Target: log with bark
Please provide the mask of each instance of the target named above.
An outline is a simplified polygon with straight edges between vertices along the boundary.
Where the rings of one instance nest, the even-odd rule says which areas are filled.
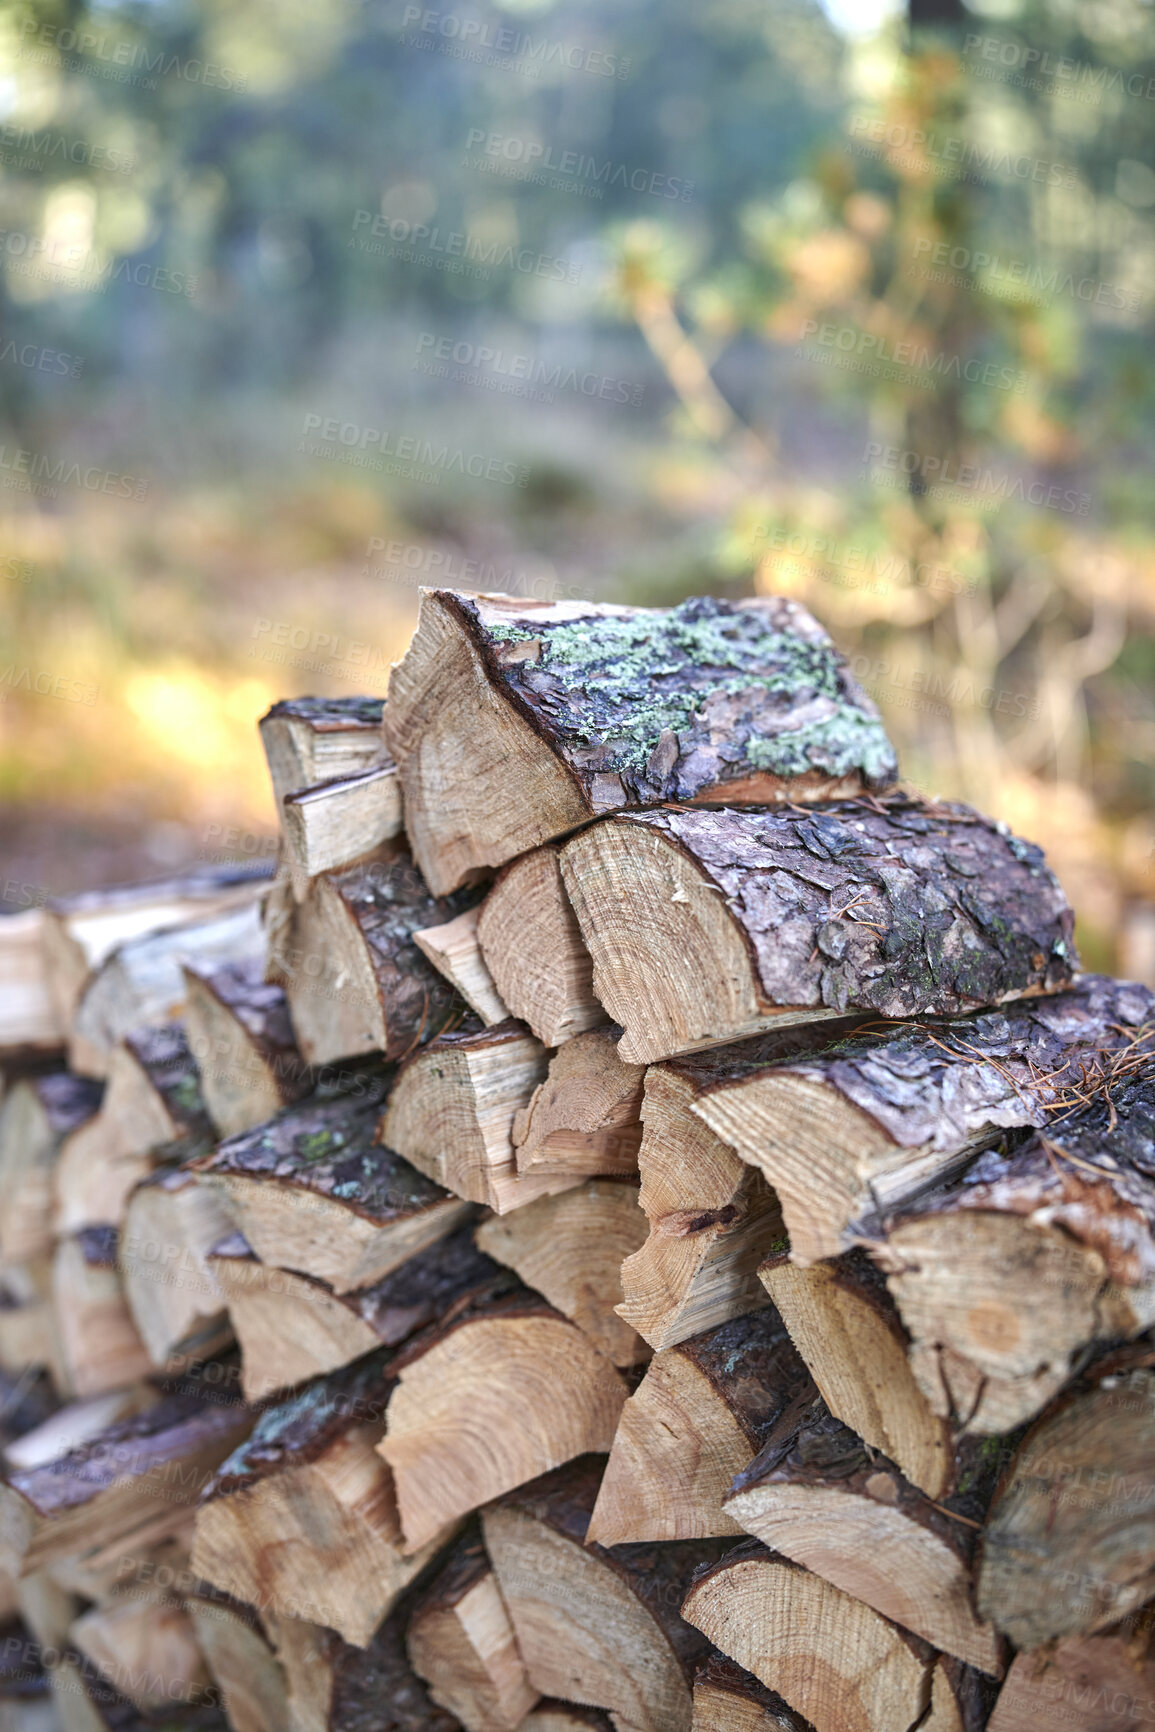
[[[64,1392],[79,1400],[120,1389],[147,1375],[153,1366],[129,1309],[117,1259],[118,1230],[113,1224],[87,1228],[58,1242],[53,1267],[53,1304]]]
[[[311,880],[324,872],[344,869],[354,863],[374,858],[402,833],[401,789],[395,766],[387,760],[352,775],[326,781],[286,794],[280,804],[284,856],[295,896],[305,897]]]
[[[582,1177],[634,1175],[638,1170],[638,1152],[642,1139],[641,1111],[645,1076],[644,1066],[623,1064],[616,1052],[617,1031],[609,1028],[586,1032],[566,1041],[550,1059],[547,1078],[537,1086],[526,1107],[515,1115],[512,1133],[519,1173],[562,1172]]]
[[[363,1646],[353,1646],[330,1628],[299,1620],[269,1620],[288,1684],[288,1732],[461,1732],[457,1720],[433,1701],[426,1686],[410,1664],[404,1641],[410,1603],[404,1597]]]
[[[587,1536],[605,1546],[647,1541],[676,1541],[740,1534],[741,1523],[722,1509],[734,1479],[771,1439],[791,1436],[815,1397],[814,1385],[778,1314],[771,1307],[734,1320],[659,1353],[623,1409]]]
[[[621,1056],[641,1063],[733,1041],[768,1028],[869,1012],[888,1017],[955,1015],[1067,984],[1074,966],[1073,913],[1041,853],[964,806],[898,796],[841,802],[821,810],[677,809],[610,818],[587,829],[561,848],[562,874],[594,965],[594,992],[624,1031]]]
[[[153,1367],[161,1369],[198,1349],[203,1353],[224,1345],[230,1335],[224,1297],[208,1263],[208,1252],[232,1231],[232,1221],[221,1196],[184,1164],[162,1168],[140,1184],[129,1197],[118,1244],[118,1257],[126,1300]]]
[[[212,1154],[193,1163],[200,1180],[219,1193],[236,1226],[263,1264],[291,1269],[329,1283],[338,1293],[351,1292],[375,1282],[419,1251],[454,1230],[471,1214],[469,1207],[376,1140],[378,1118],[391,1081],[387,1071],[350,1071],[339,1093],[314,1097],[251,1131],[223,1142]]]
[[[467,597],[444,590],[424,593],[416,635],[391,677],[383,730],[404,788],[406,828],[429,883],[444,891],[609,811],[666,802],[819,800],[887,786],[898,768],[874,705],[854,680],[825,632],[797,603],[779,597],[731,603],[707,596],[663,610],[580,603],[532,603],[504,596]]]
[[[535,849],[503,867],[480,907],[477,931],[483,959],[510,1014],[525,1022],[546,1047],[556,1047],[610,1020],[593,992],[593,967],[562,879],[558,848],[549,846]]]
[[[187,992],[186,1022],[189,1045],[199,1069],[204,1102],[220,1137],[233,1136],[261,1124],[309,1092],[312,1080],[298,1049],[283,988],[266,982],[258,962],[203,970],[184,968]]]
[[[1046,1127],[1016,1148],[987,1152],[955,1183],[922,1199],[887,1225],[887,1238],[875,1251],[912,1340],[911,1365],[934,1410],[975,1432],[1004,1432],[1034,1416],[1057,1393],[1093,1345],[1134,1337],[1155,1323],[1155,1055],[1145,1041],[1115,1054],[1105,1074],[1087,1080],[1088,1103],[1051,1115]]]
[[[719,1556],[720,1541],[608,1547],[585,1541],[603,1467],[600,1459],[588,1456],[515,1491],[482,1513],[485,1542],[532,1686],[547,1696],[561,1696],[608,1710],[616,1726],[644,1732],[689,1732],[692,1719],[692,1690],[696,1665],[707,1657],[708,1646],[678,1610],[696,1565]]]
[[[811,1732],[809,1725],[778,1694],[761,1683],[753,1675],[720,1653],[713,1653],[697,1672],[693,1692],[693,1732]]]
[[[1155,1016],[1155,998],[1143,987],[1090,974],[1054,996],[1030,998],[961,1021],[884,1024],[836,1034],[828,1048],[763,1060],[754,1044],[716,1055],[717,1068],[699,1079],[692,1110],[745,1159],[761,1168],[781,1198],[793,1259],[804,1263],[831,1256],[878,1231],[882,1216],[959,1171],[1010,1130],[1043,1126],[1073,1095],[1149,1048],[1147,1025]]]
[[[52,1290],[53,1257],[45,1256],[23,1264],[4,1264],[0,1270],[0,1369],[13,1379],[36,1373],[46,1376],[57,1389],[64,1383]]]
[[[275,703],[259,722],[260,736],[269,770],[278,813],[286,796],[320,784],[354,776],[390,764],[380,730],[384,700],[365,695],[339,698],[304,696]]]
[[[44,950],[45,912],[39,908],[33,908],[0,920],[0,1061],[9,1071],[26,1065],[37,1066],[61,1055],[66,1037],[66,1024],[58,1009],[50,987]]]
[[[221,1695],[232,1732],[284,1732],[289,1720],[285,1674],[260,1619],[252,1608],[206,1586],[184,1595],[184,1602],[207,1667]]]
[[[460,995],[485,1026],[493,1026],[508,1020],[511,1014],[501,997],[482,953],[478,937],[480,907],[475,905],[444,924],[414,932],[414,941],[427,959]]]
[[[622,1299],[620,1268],[625,1258],[637,1250],[646,1233],[646,1220],[638,1204],[638,1186],[629,1179],[591,1179],[558,1196],[545,1196],[479,1226],[476,1243],[490,1256],[509,1267],[575,1323],[615,1365],[626,1367],[649,1357],[649,1348],[615,1311]]]
[[[71,1143],[98,1114],[104,1085],[66,1071],[18,1080],[0,1105],[0,1194],[5,1202],[0,1212],[0,1260],[5,1264],[27,1263],[50,1254],[54,1246],[54,1170]]]
[[[534,1709],[522,1723],[525,1732],[614,1732],[614,1722],[602,1710],[554,1698],[541,1698]]]

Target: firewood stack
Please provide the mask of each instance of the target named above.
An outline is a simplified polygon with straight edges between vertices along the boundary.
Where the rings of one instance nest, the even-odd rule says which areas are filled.
[[[1037,848],[970,809],[905,793],[877,714],[821,628],[793,602],[695,600],[666,611],[430,593],[386,701],[292,699],[260,724],[283,830],[276,877],[208,869],[184,881],[74,898],[0,924],[0,1432],[5,1470],[0,1492],[0,1726],[69,1732],[232,1726],[238,1732],[807,1732],[1100,1732],[1148,1723],[1155,1689],[1155,1000],[1141,986],[1077,972],[1072,912]]]

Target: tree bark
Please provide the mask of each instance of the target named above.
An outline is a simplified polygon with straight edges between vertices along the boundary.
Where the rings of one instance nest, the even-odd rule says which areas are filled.
[[[261,1124],[308,1092],[312,1081],[296,1044],[284,989],[266,982],[257,962],[201,971],[186,966],[188,1043],[199,1068],[205,1103],[219,1137],[233,1136]]]

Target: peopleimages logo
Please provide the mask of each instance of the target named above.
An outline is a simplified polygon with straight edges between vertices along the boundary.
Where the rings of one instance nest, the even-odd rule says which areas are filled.
[[[471,453],[424,438],[308,413],[304,418],[303,433],[318,435],[314,440],[303,439],[297,449],[304,454],[318,456],[335,456],[344,451],[357,467],[381,468],[381,459],[391,458],[401,463],[418,466],[439,481],[442,473],[456,473],[509,486],[526,487],[529,477],[529,467],[479,453]]]
[[[894,153],[907,153],[918,162],[931,161],[942,175],[982,184],[982,179],[964,171],[977,168],[985,174],[1003,174],[1013,179],[1069,188],[1076,187],[1077,179],[1073,169],[1066,165],[974,143],[962,137],[940,134],[930,130],[861,115],[852,118],[850,132],[857,151],[875,155],[883,148]]]
[[[908,486],[916,477],[924,494],[940,498],[952,489],[983,504],[1017,501],[1071,514],[1087,515],[1090,507],[1090,494],[1041,481],[1029,482],[1022,477],[996,471],[973,463],[965,463],[871,440],[865,447],[862,460],[865,465],[876,459],[882,471],[865,469],[861,478],[882,485]],[[895,478],[892,484],[886,472]]]
[[[416,345],[418,356],[412,367],[436,378],[516,395],[532,395],[538,401],[553,402],[557,392],[567,391],[613,403],[639,405],[646,389],[640,384],[556,363],[551,365],[534,356],[422,331]]]
[[[1130,311],[1137,310],[1140,298],[1138,292],[1090,278],[1075,279],[1072,272],[1062,272],[1058,266],[1045,266],[951,244],[946,241],[935,242],[925,237],[915,242],[913,256],[943,270],[942,280],[952,280],[946,273],[952,272],[1024,289],[1030,295],[1041,298],[1065,295],[1089,304]]]
[[[460,58],[519,71],[526,76],[539,78],[542,67],[560,67],[624,81],[630,75],[631,61],[605,49],[552,40],[507,26],[430,10],[411,3],[404,10],[402,27],[417,25],[421,34],[408,39],[413,45],[430,48]]]
[[[490,165],[472,155],[482,146],[486,157],[498,159],[493,166],[503,169],[506,164],[522,178],[537,184],[565,185],[570,182],[599,197],[604,187],[616,187],[688,203],[693,197],[694,183],[656,171],[598,159],[573,150],[554,151],[553,145],[473,128],[468,133],[466,163],[486,168]]]
[[[366,210],[357,210],[353,219],[353,234],[348,244],[368,253],[434,266],[452,273],[465,273],[487,278],[492,267],[507,268],[522,274],[575,283],[582,277],[582,266],[557,257],[495,241],[487,241],[463,231],[454,231],[421,223],[414,225],[402,219],[389,219]],[[390,246],[376,245],[375,241],[390,242]]]

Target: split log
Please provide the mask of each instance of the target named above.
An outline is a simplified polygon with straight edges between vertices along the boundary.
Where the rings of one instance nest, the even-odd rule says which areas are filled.
[[[992,1494],[999,1465],[998,1454],[972,1445],[964,1458],[959,1482],[967,1487],[945,1504],[933,1503],[884,1458],[876,1455],[816,1397],[807,1411],[796,1417],[791,1435],[774,1437],[736,1478],[725,1512],[754,1537],[933,1645],[985,1673],[1001,1677],[1003,1662],[995,1630],[976,1615],[971,1585],[976,1540]]]
[[[644,1067],[624,1064],[616,1054],[616,1029],[587,1031],[565,1042],[550,1060],[547,1078],[535,1090],[527,1106],[515,1115],[512,1132],[519,1174],[553,1171],[584,1177],[634,1175],[638,1170],[638,1152],[642,1138],[641,1110],[645,1075]]]
[[[33,908],[0,920],[0,1060],[7,1066],[35,1064],[60,1053],[66,1039],[66,1024],[59,1012],[51,990],[43,948],[46,915],[40,908]]]
[[[269,1620],[288,1682],[288,1732],[418,1732],[461,1732],[458,1721],[435,1703],[408,1660],[405,1643],[408,1603],[403,1599],[362,1648],[347,1643],[333,1630],[304,1621]]]
[[[541,1698],[535,1707],[522,1723],[522,1732],[615,1732],[612,1720],[602,1710],[552,1698]]]
[[[462,1224],[472,1214],[468,1204],[449,1194],[376,1139],[377,1121],[389,1078],[368,1071],[349,1074],[345,1094],[306,1101],[253,1130],[223,1142],[215,1152],[193,1164],[202,1181],[221,1195],[236,1227],[265,1265],[292,1269],[326,1282],[341,1294],[370,1285]]]
[[[742,1533],[741,1523],[722,1509],[735,1477],[771,1439],[792,1434],[815,1396],[813,1384],[777,1313],[771,1308],[739,1318],[658,1354],[623,1410],[587,1536],[608,1547],[627,1542],[686,1540]]]
[[[288,1722],[287,1688],[283,1669],[253,1609],[218,1593],[207,1591],[187,1594],[185,1602],[203,1658],[221,1695],[232,1732],[284,1732]]]
[[[58,1388],[64,1381],[52,1294],[53,1257],[45,1255],[23,1264],[7,1263],[0,1270],[0,1365],[6,1373],[20,1376],[39,1366]]]
[[[126,1301],[153,1366],[163,1370],[172,1360],[195,1350],[207,1351],[225,1344],[229,1334],[225,1300],[208,1261],[208,1252],[232,1231],[232,1221],[219,1194],[185,1165],[160,1170],[136,1188],[129,1199],[117,1250]]]
[[[5,1263],[25,1263],[50,1254],[53,1248],[54,1169],[70,1143],[98,1114],[103,1091],[101,1084],[65,1071],[17,1081],[0,1106],[0,1192],[5,1202],[0,1214],[0,1259]]]
[[[0,1371],[0,1450],[6,1451],[26,1435],[41,1425],[60,1408],[60,1402],[45,1371],[24,1370],[16,1377]]]
[[[1051,1118],[1046,1129],[1008,1153],[985,1153],[956,1183],[921,1200],[888,1224],[886,1241],[874,1250],[913,1341],[911,1365],[934,1409],[975,1432],[1005,1432],[1038,1414],[1094,1345],[1132,1338],[1155,1323],[1155,1053],[1135,1052],[1131,1060],[1142,1068],[1102,1082],[1102,1092],[1083,1106]]]
[[[77,1619],[70,1628],[71,1639],[111,1685],[144,1713],[203,1701],[210,1690],[210,1680],[191,1620],[180,1605],[130,1599],[90,1610]]]
[[[646,1220],[638,1205],[637,1185],[628,1180],[589,1180],[557,1197],[545,1197],[485,1222],[477,1231],[477,1243],[484,1252],[513,1270],[580,1328],[615,1365],[626,1367],[650,1356],[647,1345],[614,1311],[622,1298],[620,1271],[623,1259],[637,1249],[646,1234]]]
[[[893,782],[898,770],[876,710],[821,627],[796,603],[781,597],[734,602],[698,597],[666,611],[584,603],[535,603],[504,596],[467,597],[444,590],[424,592],[417,631],[405,656],[392,671],[383,728],[404,788],[406,826],[422,869],[437,888],[452,889],[482,868],[496,866],[609,810],[679,801],[826,799]]]
[[[679,1606],[696,1564],[719,1555],[719,1542],[615,1547],[611,1550],[585,1541],[603,1464],[589,1456],[521,1488],[482,1513],[485,1542],[532,1686],[548,1696],[562,1695],[608,1710],[615,1725],[647,1732],[689,1732],[692,1718],[692,1687],[696,1665],[706,1657],[707,1645],[679,1614]]]
[[[860,1250],[833,1261],[802,1268],[781,1252],[763,1262],[758,1273],[830,1411],[873,1448],[893,1461],[929,1498],[940,1499],[949,1490],[954,1457],[950,1425],[933,1408],[917,1382],[908,1355],[908,1340],[882,1275]]]
[[[408,1059],[400,1069],[382,1118],[381,1139],[430,1179],[472,1202],[486,1204],[500,1214],[580,1182],[573,1176],[549,1172],[518,1174],[512,1138],[514,1119],[547,1073],[547,1053],[521,1024],[511,1021],[479,1031],[474,1024],[442,1036]]]
[[[40,1423],[4,1446],[5,1467],[13,1470],[30,1471],[75,1451],[120,1421],[137,1415],[156,1403],[161,1394],[151,1386],[141,1385],[81,1402],[72,1402],[58,1407]]]
[[[1149,1606],[1131,1630],[1130,1621],[1097,1635],[1071,1637],[1033,1653],[1019,1653],[1011,1666],[988,1724],[988,1732],[1039,1732],[1039,1728],[1061,1724],[1071,1732],[1122,1732],[1122,1727],[1137,1727],[1150,1717],[1155,1691],[1155,1654],[1152,1650],[1152,1610]]]
[[[388,857],[314,879],[303,902],[286,901],[283,889],[274,891],[270,904],[268,980],[284,987],[301,1053],[309,1064],[323,1064],[369,1052],[383,1052],[388,1059],[397,1060],[459,1019],[465,1007],[456,992],[423,955],[413,939],[414,932],[447,922],[476,900],[477,893],[435,900],[405,849],[397,843]]]
[[[510,1013],[525,1022],[546,1047],[556,1047],[609,1020],[593,989],[593,965],[562,880],[558,849],[543,846],[504,866],[479,909],[478,937],[485,962]]]
[[[594,992],[623,1029],[622,1058],[644,1062],[736,1040],[768,1028],[870,1012],[889,1017],[952,1015],[1057,988],[1071,980],[1074,915],[1039,849],[1005,833],[968,807],[895,796],[885,800],[842,801],[823,810],[670,810],[609,818],[573,838],[561,850],[562,875],[594,964]]]
[[[130,1191],[179,1145],[188,1150],[203,1149],[212,1139],[212,1125],[206,1110],[198,1069],[183,1023],[175,1022],[132,1031],[110,1056],[106,1089],[99,1113],[62,1148],[55,1170],[55,1226],[57,1233],[73,1233],[84,1227],[121,1222]]]
[[[588,1451],[608,1451],[627,1392],[624,1380],[575,1325],[503,1270],[490,1287],[461,1302],[442,1324],[433,1326],[401,1350],[391,1367],[400,1380],[389,1401],[386,1434],[378,1448],[393,1471],[402,1528],[408,1549],[424,1547],[449,1520],[468,1514],[488,1501]]]
[[[188,921],[128,941],[113,949],[85,987],[72,1022],[69,1044],[69,1065],[83,1075],[106,1076],[113,1051],[135,1029],[181,1018],[185,1007],[184,964],[206,967],[264,957],[266,946],[260,915],[260,897],[265,881],[250,878],[244,902],[209,919]]]
[[[87,1227],[78,1234],[58,1241],[53,1270],[54,1309],[65,1392],[80,1400],[120,1389],[149,1374],[151,1361],[130,1313],[117,1262],[118,1229],[114,1226]]]
[[[295,894],[300,900],[307,892],[311,880],[326,871],[341,870],[358,861],[371,859],[402,833],[401,788],[394,764],[385,761],[353,775],[310,786],[286,795],[279,806],[285,857]]]
[[[716,1652],[699,1669],[694,1681],[692,1732],[812,1732],[808,1725],[780,1696],[734,1662]]]
[[[432,1581],[417,1597],[407,1625],[407,1650],[413,1669],[428,1683],[431,1699],[457,1718],[468,1732],[515,1732],[540,1696],[528,1681],[512,1626],[476,1524],[471,1522]]]
[[[1155,1595],[1155,1474],[1151,1446],[1155,1422],[1155,1349],[1142,1341],[1099,1359],[1029,1430],[994,1500],[985,1528],[976,1599],[980,1613],[1021,1648],[1033,1649],[1060,1638],[1094,1633],[1118,1621]]]
[[[309,696],[276,702],[260,721],[259,730],[268,765],[278,813],[286,797],[321,783],[352,777],[389,764],[380,729],[384,699],[367,696],[331,698]]]
[[[429,1540],[411,1556],[403,1554],[393,1477],[375,1447],[382,1434],[392,1379],[380,1352],[313,1384],[259,1416],[250,1438],[232,1454],[206,1489],[197,1517],[192,1564],[198,1574],[234,1598],[254,1605],[260,1612],[325,1624],[356,1645],[365,1647],[383,1617],[452,1531],[452,1513],[443,1514]]]
[[[186,966],[186,1019],[190,1049],[198,1065],[206,1107],[220,1136],[233,1136],[261,1124],[307,1093],[311,1085],[308,1071],[298,1050],[283,989],[265,981],[257,961],[201,971]]]
[[[216,1246],[208,1263],[224,1296],[242,1354],[242,1386],[245,1399],[256,1403],[275,1392],[338,1369],[383,1345],[396,1346],[447,1312],[465,1293],[490,1281],[497,1272],[495,1263],[475,1248],[470,1226],[420,1252],[370,1287],[338,1295],[326,1283],[259,1263],[239,1234]]]
[[[1091,975],[1055,996],[1030,998],[955,1023],[863,1027],[860,1033],[836,1031],[829,1047],[758,1064],[755,1049],[717,1055],[717,1070],[700,1078],[692,1110],[746,1160],[760,1167],[780,1196],[794,1260],[805,1263],[834,1255],[865,1237],[878,1236],[882,1218],[922,1191],[947,1180],[1011,1129],[1042,1126],[1069,1101],[1108,1077],[1112,1066],[1150,1049],[1146,1025],[1155,1019],[1155,997],[1141,986]]]
[[[683,1616],[706,1635],[713,1645],[783,1697],[820,1732],[844,1732],[849,1725],[864,1732],[903,1732],[917,1725],[931,1703],[933,1653],[924,1642],[883,1618],[869,1606],[756,1542],[731,1549],[722,1560],[699,1571],[683,1604]]]
[[[22,1575],[68,1557],[115,1543],[140,1547],[178,1528],[217,1467],[252,1424],[252,1414],[245,1407],[206,1400],[195,1394],[168,1395],[134,1416],[119,1421],[70,1450],[41,1465],[10,1471],[6,1485],[0,1485],[0,1554],[5,1568]]]
[[[481,951],[478,939],[479,907],[473,906],[443,925],[416,931],[413,935],[415,943],[430,962],[461,996],[484,1025],[493,1026],[509,1019],[510,1013],[499,993]]]

